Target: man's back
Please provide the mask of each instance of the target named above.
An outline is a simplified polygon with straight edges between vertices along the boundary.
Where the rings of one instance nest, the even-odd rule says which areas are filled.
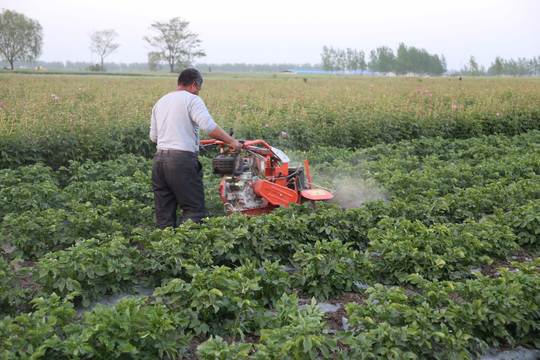
[[[157,102],[152,111],[152,116],[150,134],[152,141],[157,142],[157,149],[173,149],[186,151],[197,152],[199,145],[199,127],[204,131],[208,133],[213,131],[217,125],[210,115],[204,103],[201,98],[186,91],[175,91],[165,95]]]

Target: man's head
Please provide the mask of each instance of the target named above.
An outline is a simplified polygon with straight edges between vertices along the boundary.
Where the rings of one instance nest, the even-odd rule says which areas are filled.
[[[203,82],[203,78],[201,74],[197,69],[193,68],[187,68],[181,72],[178,78],[178,85],[181,86],[186,87],[190,87],[193,83],[197,83],[196,84],[199,89],[201,87]]]

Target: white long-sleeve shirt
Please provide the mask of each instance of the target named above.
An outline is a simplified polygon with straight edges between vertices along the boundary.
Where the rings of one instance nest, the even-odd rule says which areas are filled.
[[[152,110],[150,133],[150,139],[157,144],[157,150],[171,149],[196,152],[199,150],[199,128],[208,133],[213,131],[217,125],[209,113],[204,103],[200,97],[187,91],[174,91],[162,97],[154,106]]]

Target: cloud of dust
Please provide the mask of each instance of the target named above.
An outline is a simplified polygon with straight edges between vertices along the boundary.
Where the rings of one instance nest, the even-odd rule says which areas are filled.
[[[386,200],[390,197],[386,195],[384,190],[376,183],[374,179],[368,177],[364,168],[365,164],[364,159],[360,156],[356,156],[345,161],[343,160],[337,160],[332,163],[313,164],[309,164],[312,181],[315,188],[321,187],[331,192],[335,197],[327,202],[337,204],[341,207],[347,209],[359,208],[363,203],[378,200]],[[291,159],[290,166],[304,166],[305,155],[293,152],[292,154],[288,154]]]
[[[375,184],[371,184],[367,182],[360,177],[355,179],[351,178],[346,178],[334,179],[333,184],[333,192],[334,198],[328,202],[339,204],[342,208],[349,209],[358,208],[365,202],[380,200],[385,200],[386,197],[383,191],[378,188]]]

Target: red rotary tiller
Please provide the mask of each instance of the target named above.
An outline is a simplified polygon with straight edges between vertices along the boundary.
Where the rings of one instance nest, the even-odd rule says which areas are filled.
[[[262,140],[255,140],[243,141],[243,152],[235,152],[227,149],[227,144],[218,140],[200,140],[201,148],[216,146],[221,147],[221,154],[214,158],[212,162],[212,169],[214,174],[223,176],[219,188],[221,197],[228,213],[241,212],[248,215],[258,215],[270,212],[281,205],[287,207],[289,203],[301,203],[305,201],[326,200],[333,198],[332,194],[326,190],[313,188],[307,159],[303,161],[305,166],[289,167],[289,159],[282,151],[271,146]]]

